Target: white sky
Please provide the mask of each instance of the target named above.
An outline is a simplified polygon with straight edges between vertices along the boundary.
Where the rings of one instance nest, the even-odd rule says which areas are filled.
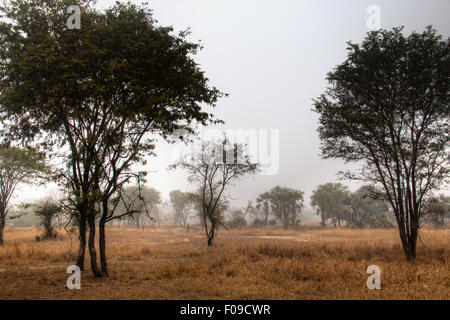
[[[370,15],[365,11],[371,5],[378,5],[381,11],[381,27],[387,29],[397,26],[404,26],[407,33],[413,30],[420,32],[428,25],[432,25],[445,37],[450,36],[450,0],[412,1],[383,1],[343,0],[339,1],[261,0],[156,0],[149,2],[160,25],[173,25],[176,31],[191,27],[191,41],[201,40],[205,47],[196,58],[213,85],[231,95],[219,102],[214,114],[227,123],[220,129],[280,129],[279,172],[275,175],[260,176],[242,181],[228,191],[235,206],[243,206],[247,199],[255,199],[257,195],[277,185],[300,189],[305,192],[305,202],[309,205],[311,192],[319,184],[337,180],[336,172],[347,168],[341,161],[322,160],[319,156],[319,139],[317,133],[317,115],[311,111],[313,99],[323,92],[327,84],[325,80],[326,74],[346,59],[346,41],[361,42],[368,30],[366,22]],[[158,157],[150,159],[147,168],[150,172],[149,185],[161,191],[166,200],[170,191],[175,189],[190,190],[184,172],[167,172],[167,167],[172,161],[172,146],[160,142],[156,149]],[[23,185],[15,200],[28,201],[56,192],[54,186],[45,189]],[[114,0],[98,0],[98,7],[107,7],[114,4]],[[353,190],[357,189],[357,184],[344,181]]]

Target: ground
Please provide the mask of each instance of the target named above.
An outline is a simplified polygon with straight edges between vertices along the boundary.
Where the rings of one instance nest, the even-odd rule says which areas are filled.
[[[379,230],[356,230],[341,228],[322,229],[312,224],[286,231],[272,227],[258,229],[220,230],[214,248],[208,248],[201,230],[165,227],[145,230],[111,228],[107,230],[107,245],[110,273],[109,278],[95,279],[89,269],[88,255],[86,261],[86,271],[82,272],[81,290],[66,289],[67,267],[74,263],[77,244],[75,235],[69,236],[60,230],[61,236],[57,240],[36,241],[34,237],[40,233],[34,229],[7,229],[5,236],[5,246],[0,248],[0,299],[446,299],[450,299],[450,229],[422,229],[416,262],[406,263],[397,230],[393,229]],[[378,265],[381,269],[381,290],[368,290],[365,283],[370,275],[366,273],[368,265]]]

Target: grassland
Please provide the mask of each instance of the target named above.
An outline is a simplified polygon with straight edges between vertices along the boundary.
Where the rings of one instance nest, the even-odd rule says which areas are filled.
[[[70,290],[66,289],[67,267],[74,262],[77,243],[74,236],[72,244],[67,234],[54,240],[35,242],[38,231],[31,229],[6,230],[5,246],[0,249],[0,299],[450,299],[450,229],[422,230],[416,263],[409,263],[405,261],[396,230],[371,230],[321,229],[314,225],[307,225],[295,230],[284,231],[276,228],[228,230],[221,230],[214,248],[207,248],[202,231],[171,228],[162,228],[141,230],[108,228],[108,250],[110,277],[103,279],[96,279],[90,274],[88,256],[86,260],[87,271],[82,274],[82,290]],[[382,290],[370,290],[366,289],[367,267],[373,264],[380,266]]]

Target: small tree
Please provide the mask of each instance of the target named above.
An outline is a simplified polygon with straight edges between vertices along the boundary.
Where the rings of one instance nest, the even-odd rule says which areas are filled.
[[[231,214],[231,218],[229,221],[230,226],[233,228],[240,228],[246,225],[246,221],[244,217],[243,216],[243,212],[240,210],[234,210]]]
[[[192,209],[194,202],[192,198],[188,193],[182,192],[179,190],[172,190],[169,195],[172,206],[174,210],[174,223],[179,225],[186,226],[189,216],[189,214]]]
[[[229,144],[225,138],[222,143],[210,142],[206,142],[202,144],[199,152],[191,154],[189,159],[181,159],[169,168],[183,168],[187,170],[189,175],[189,182],[194,183],[199,187],[198,193],[201,201],[201,219],[204,226],[208,246],[212,246],[218,227],[223,224],[223,206],[226,205],[224,190],[234,182],[246,176],[252,176],[259,172],[258,165],[251,162],[250,158],[244,152],[244,146],[236,144]]]
[[[232,213],[230,224],[231,222],[231,226],[237,228],[246,226],[247,222],[247,219],[248,215],[255,215],[256,212],[254,207],[253,206],[253,202],[250,200],[248,200],[247,204],[244,208],[236,210],[235,209]]]
[[[17,186],[21,183],[31,183],[37,178],[41,178],[44,174],[49,172],[49,168],[46,164],[44,155],[34,149],[28,148],[23,149],[23,148],[8,146],[1,146],[0,149],[0,245],[3,245],[3,235],[7,216],[10,210],[9,203]]]
[[[41,223],[40,223],[44,230],[43,236],[35,238],[38,240],[43,239],[49,239],[56,238],[57,233],[53,224],[53,219],[57,217],[58,215],[62,213],[62,209],[60,205],[51,200],[47,200],[42,203],[36,205],[35,214],[41,218]]]
[[[325,93],[315,100],[315,111],[320,114],[318,131],[322,142],[322,156],[326,158],[340,158],[348,162],[362,163],[361,170],[345,173],[345,177],[365,181],[381,187],[394,212],[406,260],[411,261],[415,259],[418,234],[423,206],[431,191],[440,187],[447,181],[449,176],[450,128],[450,82],[448,78],[450,71],[450,39],[443,40],[430,26],[421,34],[414,32],[406,38],[402,33],[402,28],[395,28],[391,31],[383,30],[370,32],[361,44],[349,43],[347,60],[329,73],[327,78],[330,86]]]

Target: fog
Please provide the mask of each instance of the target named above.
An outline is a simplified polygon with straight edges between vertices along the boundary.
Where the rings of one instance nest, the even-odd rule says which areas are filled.
[[[257,195],[277,185],[299,189],[305,192],[305,203],[309,206],[309,198],[313,189],[319,184],[338,180],[336,172],[352,167],[336,160],[324,160],[320,158],[320,142],[317,132],[317,116],[312,110],[312,100],[322,93],[327,85],[326,74],[346,59],[346,41],[361,42],[367,32],[368,7],[375,4],[380,8],[381,28],[388,29],[397,26],[405,26],[405,32],[409,34],[413,30],[420,32],[430,23],[441,34],[447,38],[450,34],[450,22],[448,15],[450,4],[449,0],[419,1],[329,1],[193,0],[155,0],[150,2],[159,25],[172,25],[176,31],[191,28],[191,41],[201,41],[204,48],[195,59],[206,73],[212,85],[229,94],[229,97],[221,99],[214,110],[216,116],[226,122],[216,129],[279,130],[279,145],[278,170],[273,174],[246,179],[228,190],[233,206],[242,206],[250,199],[255,199]],[[186,181],[186,175],[181,171],[168,171],[167,167],[173,162],[173,150],[176,146],[160,141],[156,148],[157,157],[150,157],[146,168],[149,172],[148,185],[158,189],[166,200],[171,189],[192,190]],[[42,190],[47,195],[55,192],[55,185],[45,188],[22,186],[14,201],[32,200],[43,196]],[[100,0],[97,6],[106,7],[113,5],[115,1]],[[359,185],[353,182],[342,181],[354,191]]]

